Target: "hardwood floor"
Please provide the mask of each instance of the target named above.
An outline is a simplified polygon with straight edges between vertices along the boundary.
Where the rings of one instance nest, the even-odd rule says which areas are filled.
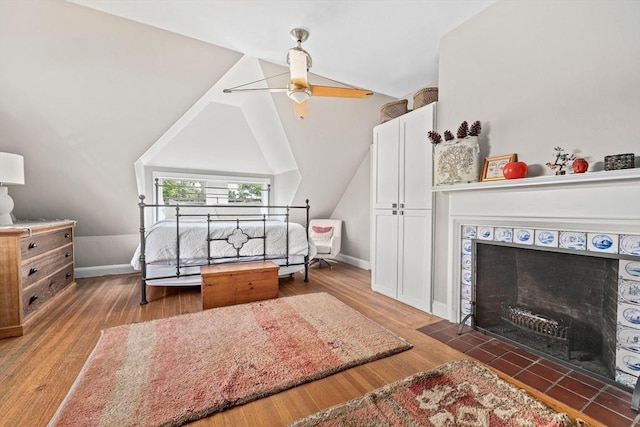
[[[201,307],[199,288],[150,288],[148,292],[149,305],[139,306],[139,275],[132,274],[79,279],[76,286],[44,316],[32,325],[24,337],[0,340],[0,426],[45,426],[65,396],[97,341],[101,330],[113,326],[199,311]],[[279,296],[290,296],[313,292],[327,292],[414,344],[411,350],[376,361],[216,414],[191,424],[199,426],[275,426],[282,425],[331,406],[360,396],[369,391],[417,372],[430,369],[448,361],[468,357],[415,329],[442,320],[371,291],[369,272],[340,262],[332,268],[312,268],[309,283],[304,283],[301,275],[280,281]],[[558,409],[571,413],[571,409],[555,401],[547,401]],[[537,391],[537,398],[546,398]]]

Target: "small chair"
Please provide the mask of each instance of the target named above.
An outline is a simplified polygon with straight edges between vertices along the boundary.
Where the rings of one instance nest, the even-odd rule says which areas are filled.
[[[311,261],[310,265],[317,263],[320,268],[323,262],[330,268],[332,267],[330,262],[337,262],[333,261],[340,252],[341,248],[341,235],[342,221],[335,219],[315,219],[309,221],[309,228],[310,236],[316,245],[317,251],[315,258]]]

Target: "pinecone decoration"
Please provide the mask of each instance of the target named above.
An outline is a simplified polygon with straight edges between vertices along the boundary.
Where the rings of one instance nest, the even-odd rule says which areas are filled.
[[[449,141],[454,139],[454,137],[451,131],[447,130],[444,133],[444,137],[445,141]]]
[[[463,121],[457,131],[457,137],[458,139],[462,139],[468,136],[468,123],[465,121]]]
[[[442,142],[442,138],[440,134],[434,131],[429,131],[428,133],[428,137],[432,144],[436,145]]]
[[[469,132],[469,136],[479,136],[481,132],[481,125],[480,121],[475,121],[471,126]]]

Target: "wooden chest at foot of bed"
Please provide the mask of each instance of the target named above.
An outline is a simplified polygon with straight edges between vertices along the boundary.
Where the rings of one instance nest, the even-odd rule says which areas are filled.
[[[210,265],[201,267],[202,285],[202,301],[203,309],[225,306],[275,298],[278,292],[278,274],[279,266],[270,261],[252,262]]]

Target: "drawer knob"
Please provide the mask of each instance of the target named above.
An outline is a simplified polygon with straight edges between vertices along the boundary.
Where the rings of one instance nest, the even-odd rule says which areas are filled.
[[[67,258],[71,256],[71,254],[69,253],[65,253],[65,258]]]
[[[70,237],[70,233],[65,233],[64,236],[64,238],[69,238]]]
[[[38,296],[36,295],[32,295],[29,300],[28,304],[30,305],[38,299]]]
[[[30,269],[28,274],[30,275],[34,274],[39,271],[39,269],[35,267],[34,267],[30,268]]]
[[[65,277],[68,278],[72,276],[72,274],[70,273],[66,273]]]
[[[29,242],[28,249],[33,249],[37,247],[38,246],[36,242],[31,242],[30,244]]]

